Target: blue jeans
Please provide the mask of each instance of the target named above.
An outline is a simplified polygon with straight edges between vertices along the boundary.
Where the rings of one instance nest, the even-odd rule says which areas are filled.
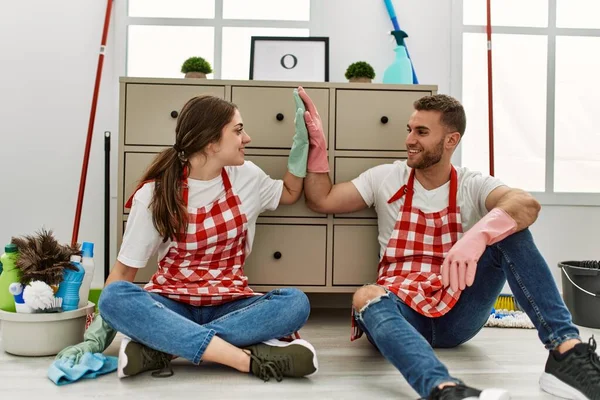
[[[571,316],[562,299],[547,264],[537,249],[530,231],[526,229],[512,235],[500,242],[488,247],[479,260],[474,284],[464,290],[457,303],[450,312],[439,318],[429,318],[413,310],[391,292],[372,300],[361,310],[356,310],[356,320],[369,339],[379,350],[402,374],[411,386],[423,397],[427,397],[433,388],[444,382],[460,381],[452,376],[436,356],[432,348],[451,348],[466,342],[475,336],[485,324],[497,299],[507,279],[516,300],[530,318],[537,329],[538,336],[547,349],[553,349],[567,340],[579,337],[579,330],[572,324]]]
[[[194,306],[176,301],[156,293],[151,293],[132,283],[124,281],[118,281],[105,286],[99,300],[99,310],[102,317],[111,327],[136,341],[156,350],[187,359],[198,365],[211,339],[216,335],[236,347],[243,347],[276,338],[281,338],[292,334],[299,330],[307,321],[310,311],[309,299],[302,291],[292,288],[274,290],[262,296],[254,296],[232,301],[218,306]]]

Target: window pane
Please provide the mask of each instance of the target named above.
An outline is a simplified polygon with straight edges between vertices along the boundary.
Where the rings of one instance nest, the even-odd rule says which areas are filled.
[[[146,77],[160,77],[183,78],[184,74],[181,71],[181,66],[186,59],[193,56],[199,56],[205,58],[210,64],[214,66],[214,28],[208,27],[162,26],[147,26],[131,25],[128,30],[127,71],[127,76]],[[211,79],[213,74],[207,75]]]
[[[600,192],[600,128],[597,121],[599,110],[600,78],[598,74],[600,67],[600,37],[567,37],[557,36],[556,54],[555,146],[554,183],[556,192]]]
[[[557,27],[570,28],[592,28],[596,29],[600,28],[600,2],[597,0],[557,0]]]
[[[548,0],[491,0],[491,21],[493,26],[510,26],[533,27],[548,27]],[[487,25],[487,9],[485,0],[463,0],[463,23],[466,25]]]
[[[167,1],[163,0],[129,0],[129,17],[147,17],[170,18],[215,18],[215,0],[171,0]]]
[[[310,17],[310,0],[223,0],[223,19],[229,19],[272,20],[286,20],[309,21]]]
[[[531,191],[545,191],[546,86],[547,82],[547,36],[495,34],[493,38],[493,53],[494,151],[495,176],[502,180],[508,185]],[[467,130],[462,145],[462,165],[489,174],[489,148],[487,72],[487,43],[485,34],[463,33],[463,102],[467,116]],[[526,64],[518,60],[527,60]]]
[[[222,79],[249,79],[250,55],[251,36],[309,36],[309,29],[279,28],[258,28],[224,27],[223,32],[222,59],[222,71],[221,75]]]

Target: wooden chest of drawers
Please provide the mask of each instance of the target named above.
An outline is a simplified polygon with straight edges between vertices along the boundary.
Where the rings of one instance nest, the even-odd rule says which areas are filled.
[[[327,138],[331,177],[334,182],[349,181],[371,167],[406,157],[405,142],[407,121],[413,110],[412,104],[415,99],[438,92],[436,86],[339,83],[313,83],[176,79],[120,78],[120,113],[118,159],[117,247],[120,246],[128,215],[124,204],[135,188],[139,179],[156,154],[174,143],[174,132],[177,115],[187,100],[201,94],[211,94],[231,101],[239,107],[246,130],[253,139],[246,152],[246,158],[259,166],[273,178],[282,178],[287,168],[287,158],[293,137],[295,108],[292,92],[301,83],[319,109]],[[307,209],[303,197],[298,203],[262,214],[258,220],[253,250],[246,262],[245,270],[252,288],[258,291],[267,291],[277,287],[293,286],[308,292],[350,293],[360,285],[375,281],[379,254],[376,213],[371,209],[355,213],[338,215],[322,215]],[[146,267],[137,272],[136,283],[146,283],[158,266],[154,255]]]

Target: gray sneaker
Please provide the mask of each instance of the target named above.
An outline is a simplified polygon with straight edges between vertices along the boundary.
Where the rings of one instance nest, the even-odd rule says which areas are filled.
[[[137,342],[133,341],[128,337],[124,337],[121,343],[119,351],[117,374],[119,378],[123,378],[139,374],[139,373],[152,370],[152,376],[157,377],[168,377],[173,375],[173,371],[171,367],[171,356],[167,354],[150,348]]]
[[[249,350],[251,359],[250,370],[252,374],[262,379],[266,382],[272,377],[279,381],[286,377],[307,377],[315,374],[318,370],[318,363],[315,350],[313,346],[305,340],[299,339],[288,342],[273,339],[268,341],[247,347],[246,350]]]

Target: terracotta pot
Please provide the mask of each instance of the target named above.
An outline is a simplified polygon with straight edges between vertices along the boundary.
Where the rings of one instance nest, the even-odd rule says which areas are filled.
[[[192,71],[185,74],[185,78],[206,78],[206,74],[202,72],[201,72]]]
[[[373,81],[369,78],[365,77],[354,77],[349,79],[349,82],[367,83],[371,83]]]

